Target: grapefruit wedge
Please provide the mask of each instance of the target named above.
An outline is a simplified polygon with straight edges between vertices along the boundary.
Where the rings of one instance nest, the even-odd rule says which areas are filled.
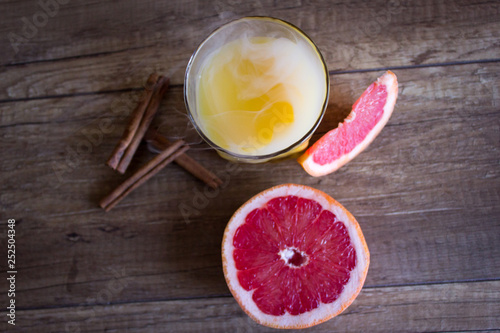
[[[231,218],[225,230],[222,245],[222,257],[224,274],[228,286],[235,299],[246,313],[257,322],[263,325],[276,328],[305,328],[321,323],[339,314],[352,303],[362,288],[367,274],[369,263],[369,252],[360,227],[354,217],[334,199],[319,190],[306,186],[291,184],[285,184],[270,188],[253,197],[239,208]]]
[[[394,108],[398,94],[398,84],[396,75],[392,71],[388,71],[377,80],[377,81],[370,85],[354,104],[350,113],[343,123],[340,123],[338,127],[328,132],[310,147],[298,160],[307,173],[313,176],[322,176],[334,172],[355,157],[367,147],[375,138],[380,132],[390,118]]]

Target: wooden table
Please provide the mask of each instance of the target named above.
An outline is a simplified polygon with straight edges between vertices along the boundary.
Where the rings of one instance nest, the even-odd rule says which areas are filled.
[[[238,1],[106,1],[46,0],[44,7],[36,1],[18,0],[1,2],[0,138],[1,152],[1,331],[38,332],[272,332],[247,318],[229,292],[222,273],[220,248],[223,231],[232,213],[251,196],[274,185],[290,182],[312,186],[333,196],[358,218],[371,252],[371,264],[363,291],[342,315],[307,331],[312,332],[441,332],[500,331],[500,4],[496,1]],[[313,179],[293,159],[271,164],[241,165],[236,169],[199,141],[186,119],[182,92],[185,67],[192,52],[213,29],[232,19],[250,15],[264,15],[282,18],[302,28],[317,43],[327,62],[331,80],[330,102],[324,119],[314,136],[313,141],[343,120],[362,91],[388,68],[399,77],[400,95],[393,115],[379,137],[358,157],[332,175]],[[153,155],[142,145],[125,177],[104,165],[122,132],[148,74],[154,71],[170,76],[173,83],[153,123],[168,137],[182,137],[194,145],[188,154],[221,176],[225,183],[218,192],[207,192],[205,185],[176,165],[170,165],[106,214],[98,205],[98,201]],[[7,268],[8,219],[15,219],[16,273],[15,288],[16,326],[7,325]],[[191,207],[190,214],[181,214],[180,206]]]

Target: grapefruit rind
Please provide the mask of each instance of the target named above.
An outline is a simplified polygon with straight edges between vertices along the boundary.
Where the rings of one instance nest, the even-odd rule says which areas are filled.
[[[222,243],[222,258],[224,275],[228,286],[232,294],[240,306],[253,320],[262,325],[275,328],[304,328],[313,326],[329,320],[342,312],[352,303],[362,289],[367,273],[370,259],[367,245],[358,222],[342,205],[322,191],[307,186],[292,184],[283,184],[271,188],[258,194],[249,200],[234,213],[226,227]],[[287,313],[281,316],[268,315],[260,310],[252,299],[253,290],[247,291],[240,285],[237,275],[233,253],[234,247],[232,243],[236,230],[245,222],[245,217],[253,210],[263,206],[273,198],[290,195],[296,196],[317,201],[324,210],[329,210],[337,216],[338,220],[343,222],[347,228],[351,242],[356,250],[356,256],[357,262],[355,268],[351,271],[349,280],[338,299],[331,303],[326,304],[322,303],[317,308],[299,315],[291,315]]]
[[[314,162],[313,158],[315,150],[315,145],[312,146],[301,156],[297,160],[308,174],[315,177],[326,175],[335,171],[353,159],[369,145],[381,131],[388,121],[392,114],[398,95],[398,83],[396,75],[391,71],[387,71],[386,73],[377,79],[376,84],[386,85],[388,94],[386,103],[384,107],[383,115],[381,119],[360,143],[350,152],[344,155],[332,162],[324,165],[321,165]],[[352,113],[347,117],[346,122],[355,117]],[[343,127],[343,122],[338,125]]]

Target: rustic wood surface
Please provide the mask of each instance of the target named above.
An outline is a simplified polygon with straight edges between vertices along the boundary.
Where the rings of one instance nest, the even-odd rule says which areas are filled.
[[[364,289],[354,303],[340,316],[306,331],[315,332],[463,332],[500,331],[500,4],[495,1],[238,1],[62,1],[33,32],[24,23],[44,19],[39,1],[16,0],[0,2],[0,49],[0,203],[1,207],[0,254],[0,332],[271,332],[246,316],[229,293],[222,273],[220,248],[224,227],[234,211],[251,196],[274,185],[290,182],[312,186],[328,193],[350,210],[360,223],[371,252],[371,263]],[[331,92],[328,109],[313,141],[346,117],[354,100],[387,68],[398,74],[400,93],[393,116],[378,138],[361,155],[333,174],[319,178],[309,177],[293,159],[260,165],[238,165],[223,160],[197,137],[186,117],[182,93],[183,73],[191,53],[209,32],[227,21],[247,15],[269,15],[290,21],[310,35],[324,54],[330,72]],[[194,146],[186,153],[219,175],[225,184],[214,192],[178,166],[172,164],[126,198],[108,214],[97,203],[152,155],[143,144],[124,177],[104,165],[123,131],[148,75],[152,70],[171,76],[172,84],[153,123],[170,139],[183,138]],[[7,324],[7,219],[16,219],[16,327]],[[31,32],[30,37],[21,42],[10,40]]]

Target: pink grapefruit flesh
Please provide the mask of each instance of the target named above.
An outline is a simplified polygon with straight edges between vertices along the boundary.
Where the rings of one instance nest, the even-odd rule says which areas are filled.
[[[292,184],[286,184],[266,190],[248,201],[233,216],[225,230],[222,251],[225,277],[232,294],[246,313],[263,325],[279,328],[304,328],[323,322],[340,313],[352,302],[361,289],[365,279],[369,262],[369,252],[358,224],[352,215],[336,201],[321,191],[309,187]]]
[[[370,85],[354,104],[350,113],[343,123],[340,123],[338,127],[328,132],[306,151],[298,160],[298,161],[309,174],[313,176],[322,176],[333,172],[340,168],[355,157],[367,147],[375,138],[380,132],[389,119],[393,111],[398,94],[398,84],[396,75],[392,71],[388,71],[377,80],[377,81]]]

